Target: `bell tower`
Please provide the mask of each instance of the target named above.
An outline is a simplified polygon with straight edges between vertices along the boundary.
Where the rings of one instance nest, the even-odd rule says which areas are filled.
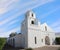
[[[22,22],[22,25],[21,25],[21,32],[23,36],[22,36],[23,39],[22,39],[22,44],[26,49],[27,47],[31,47],[31,44],[36,45],[37,44],[37,38],[38,36],[37,36],[37,31],[34,30],[38,30],[40,27],[39,28],[40,24],[36,18],[36,16],[34,12],[30,10],[30,11],[27,11],[26,14],[24,21]],[[39,37],[41,37],[39,36]],[[33,40],[31,41],[31,40]],[[36,41],[34,42],[34,41]],[[32,43],[30,44],[30,43]]]
[[[36,16],[34,12],[30,10],[31,11],[27,11],[26,15],[25,19],[26,18],[28,25],[28,27],[32,25],[38,25],[38,19],[37,21]]]
[[[26,31],[27,29],[27,35],[26,33],[28,40],[27,39],[28,44],[28,48],[35,47],[37,47],[37,44],[38,46],[40,42],[39,39],[40,41],[39,37],[40,39],[40,32],[39,34],[40,25],[39,21],[38,21],[34,12],[30,10],[30,12],[29,10],[26,14],[26,19],[27,27]],[[25,27],[26,27],[26,26],[25,25]],[[39,41],[39,42],[38,42],[38,41]]]
[[[31,10],[30,10],[26,12],[26,17],[29,18],[36,18],[35,15],[35,13]]]

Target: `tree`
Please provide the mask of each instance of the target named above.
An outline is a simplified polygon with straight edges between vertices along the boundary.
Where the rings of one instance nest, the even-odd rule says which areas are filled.
[[[13,37],[13,36],[17,35],[17,32],[12,32],[9,36],[9,37]]]

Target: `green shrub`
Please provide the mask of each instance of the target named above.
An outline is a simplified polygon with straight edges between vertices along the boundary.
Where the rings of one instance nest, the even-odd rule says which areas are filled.
[[[28,49],[24,49],[27,50],[34,50],[31,48],[26,48]]]
[[[60,37],[56,37],[55,42],[56,40],[56,44],[60,45]]]
[[[4,38],[0,38],[0,50],[2,50],[3,47],[5,43],[6,39]]]
[[[58,49],[59,50],[60,50],[60,48]]]

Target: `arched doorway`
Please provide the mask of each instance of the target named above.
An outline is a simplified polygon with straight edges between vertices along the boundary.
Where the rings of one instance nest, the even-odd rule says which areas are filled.
[[[50,45],[50,39],[47,35],[45,38],[45,43],[46,45]]]

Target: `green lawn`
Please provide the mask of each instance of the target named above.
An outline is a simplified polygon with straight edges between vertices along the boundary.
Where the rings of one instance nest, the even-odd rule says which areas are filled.
[[[6,38],[0,38],[0,50],[2,50],[3,47],[6,41]]]

